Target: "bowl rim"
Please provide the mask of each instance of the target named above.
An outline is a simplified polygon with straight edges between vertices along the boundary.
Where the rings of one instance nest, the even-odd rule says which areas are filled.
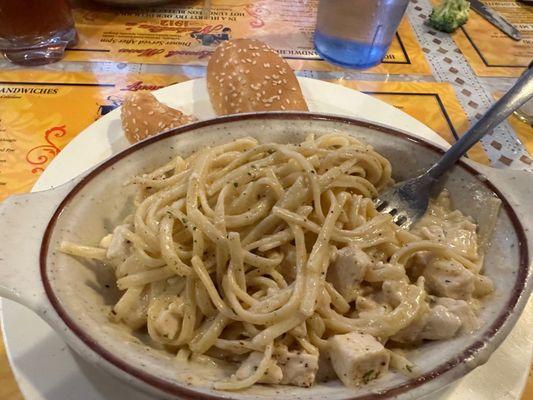
[[[262,112],[223,116],[197,122],[170,130],[144,140],[107,159],[81,178],[61,201],[46,227],[41,244],[39,258],[41,280],[44,287],[45,294],[60,319],[72,333],[92,351],[108,363],[127,375],[137,379],[151,387],[167,394],[193,400],[217,400],[228,399],[228,395],[215,395],[194,390],[185,384],[172,383],[125,362],[123,359],[103,347],[80,327],[62,306],[51,285],[47,270],[47,259],[52,233],[63,210],[77,194],[84,187],[96,176],[127,156],[156,142],[201,128],[227,123],[258,119],[263,120],[277,120],[324,121],[362,127],[374,130],[406,140],[422,146],[440,156],[446,151],[422,138],[413,136],[405,132],[366,121],[349,117],[310,112]],[[518,239],[519,263],[511,296],[503,310],[486,330],[485,334],[465,349],[458,355],[439,364],[425,374],[383,391],[344,398],[342,400],[355,400],[388,399],[408,392],[434,380],[440,376],[451,371],[464,362],[466,373],[480,364],[468,362],[490,343],[500,344],[508,334],[503,329],[508,323],[517,307],[524,308],[519,304],[527,282],[529,253],[528,244],[524,228],[508,200],[494,184],[471,165],[460,160],[456,163],[499,197],[515,231]],[[452,378],[438,387],[445,385],[456,379]],[[437,387],[427,391],[428,393],[438,389]]]

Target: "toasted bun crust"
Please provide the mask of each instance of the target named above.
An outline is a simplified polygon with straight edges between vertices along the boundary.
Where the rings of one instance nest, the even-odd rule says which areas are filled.
[[[271,48],[262,42],[254,39],[236,39],[224,43],[217,47],[210,59],[207,68],[207,85],[212,105],[218,115],[260,111],[301,110],[306,112],[308,108],[295,75],[290,66]]]
[[[149,92],[134,92],[127,96],[122,106],[121,115],[122,126],[126,137],[130,143],[134,143],[161,132],[192,122],[195,118],[185,115],[180,111],[167,106],[161,103]]]

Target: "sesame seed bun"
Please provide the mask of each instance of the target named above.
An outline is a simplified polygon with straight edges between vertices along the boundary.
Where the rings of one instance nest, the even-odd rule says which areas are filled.
[[[223,115],[247,112],[262,111],[296,110],[307,111],[308,108],[293,70],[274,50],[261,41],[250,39],[237,39],[225,42],[217,47],[210,59],[207,68],[207,85],[212,105],[218,115]]]
[[[156,134],[191,122],[196,120],[192,117],[184,114],[180,111],[167,106],[161,103],[149,92],[135,92],[127,95],[121,109],[121,116],[122,126],[126,137],[130,143],[134,143]]]

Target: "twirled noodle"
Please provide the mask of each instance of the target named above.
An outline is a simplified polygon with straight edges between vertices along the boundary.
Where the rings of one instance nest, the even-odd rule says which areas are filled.
[[[492,283],[480,274],[481,265],[475,224],[458,211],[452,211],[446,191],[434,202],[425,218],[410,232],[404,231],[375,209],[372,198],[392,183],[390,162],[372,149],[347,135],[333,134],[310,138],[299,144],[260,144],[250,137],[200,151],[185,159],[178,157],[151,173],[133,178],[130,183],[138,186],[134,212],[95,248],[64,242],[60,249],[72,255],[100,260],[114,268],[122,297],[114,307],[112,317],[136,330],[145,327],[151,339],[174,351],[181,362],[191,359],[222,359],[238,368],[227,380],[214,383],[216,389],[238,390],[259,382],[310,386],[316,379],[319,352],[329,353],[335,371],[344,384],[350,384],[334,351],[335,339],[345,334],[371,335],[374,346],[417,345],[421,340],[451,337],[472,325],[472,300],[492,292]],[[363,358],[382,357],[381,368],[391,360],[391,368],[412,370],[413,366],[400,354],[386,349],[384,354],[363,354]],[[380,373],[367,372],[360,377],[351,370],[353,384],[365,383]],[[357,364],[348,347],[343,357]],[[440,324],[436,334],[431,324]]]

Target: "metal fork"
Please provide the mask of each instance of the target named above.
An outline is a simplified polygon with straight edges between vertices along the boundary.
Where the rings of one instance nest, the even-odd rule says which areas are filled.
[[[385,192],[379,195],[375,202],[378,211],[391,214],[395,223],[404,228],[409,229],[413,223],[423,216],[428,207],[430,194],[432,189],[442,175],[447,171],[475,144],[484,136],[504,120],[513,112],[533,97],[533,68],[529,68],[518,80],[510,90],[488,110],[486,114],[471,127],[441,158],[423,174],[405,181],[397,183]]]

